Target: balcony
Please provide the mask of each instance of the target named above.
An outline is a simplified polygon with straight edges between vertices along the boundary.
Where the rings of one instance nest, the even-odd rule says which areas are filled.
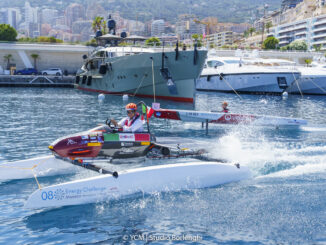
[[[326,38],[325,40],[321,40],[312,42],[313,45],[324,44],[326,44]]]
[[[286,35],[282,36],[279,36],[278,38],[279,40],[284,39],[290,38],[293,36],[291,35]]]
[[[313,37],[314,39],[319,38],[326,37],[326,32],[321,34],[315,35]]]
[[[305,31],[301,32],[295,33],[295,36],[306,35],[307,35],[307,31]]]
[[[307,29],[307,25],[305,22],[304,24],[296,25],[292,25],[284,29],[279,31],[279,35],[281,33],[285,33],[290,31],[303,29]]]
[[[305,24],[300,24],[302,25],[294,26],[293,29],[294,30],[307,29],[307,25]]]
[[[287,28],[279,31],[279,34],[288,32],[292,31],[293,27],[289,27],[291,28]]]
[[[314,26],[324,24],[326,24],[326,19],[321,19],[323,20],[320,20],[316,22],[313,24]]]
[[[286,40],[284,41],[279,42],[279,45],[286,44],[288,44],[290,42]]]
[[[313,31],[314,33],[320,31],[326,30],[326,24],[325,26],[313,29]]]

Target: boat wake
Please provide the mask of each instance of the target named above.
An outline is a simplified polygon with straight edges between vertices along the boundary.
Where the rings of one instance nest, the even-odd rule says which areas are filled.
[[[312,172],[323,172],[326,170],[326,166],[323,166],[326,161],[326,146],[321,146],[314,143],[310,145],[306,142],[280,141],[272,141],[264,137],[264,135],[258,132],[255,137],[244,137],[251,133],[250,130],[245,132],[234,131],[226,135],[221,137],[216,142],[211,142],[208,151],[213,157],[225,159],[230,162],[239,163],[242,165],[248,166],[256,177],[261,176],[285,176],[293,174],[297,175]],[[247,140],[251,138],[251,142]]]

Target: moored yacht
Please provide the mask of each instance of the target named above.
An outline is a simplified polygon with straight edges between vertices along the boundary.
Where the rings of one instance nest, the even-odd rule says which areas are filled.
[[[200,50],[196,48],[192,50],[178,50],[178,48],[170,50],[163,47],[155,48],[130,47],[132,46],[122,47],[117,46],[115,47],[100,47],[96,49],[86,61],[82,68],[83,72],[76,77],[76,87],[82,90],[112,94],[126,94],[144,97],[154,97],[160,99],[166,99],[178,101],[192,102],[195,89],[195,81],[199,76],[203,68],[207,54],[207,50]]]
[[[301,76],[298,82],[292,84],[287,90],[288,93],[303,94],[307,94],[326,95],[326,69],[322,67],[297,67],[297,69],[301,74]]]
[[[196,82],[196,89],[200,91],[210,91],[233,92],[233,91],[249,93],[281,93],[300,78],[300,73],[296,70],[291,68],[278,66],[275,67],[269,64],[265,64],[260,61],[260,59],[243,59],[235,57],[223,57],[211,56],[206,61],[205,67],[200,77]]]

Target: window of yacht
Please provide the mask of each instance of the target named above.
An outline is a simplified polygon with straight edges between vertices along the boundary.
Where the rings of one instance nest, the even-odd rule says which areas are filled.
[[[239,64],[240,61],[238,60],[224,60],[225,63],[230,64]]]
[[[215,67],[222,66],[225,64],[219,61],[213,60],[211,60],[207,62],[207,66],[212,68]]]

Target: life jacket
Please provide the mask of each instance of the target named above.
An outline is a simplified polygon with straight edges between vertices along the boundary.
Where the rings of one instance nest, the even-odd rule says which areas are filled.
[[[136,113],[135,117],[128,123],[129,119],[125,120],[125,124],[123,125],[130,127],[139,117],[140,116],[139,113]]]
[[[229,111],[229,109],[223,109],[223,111],[221,112],[228,113]]]

